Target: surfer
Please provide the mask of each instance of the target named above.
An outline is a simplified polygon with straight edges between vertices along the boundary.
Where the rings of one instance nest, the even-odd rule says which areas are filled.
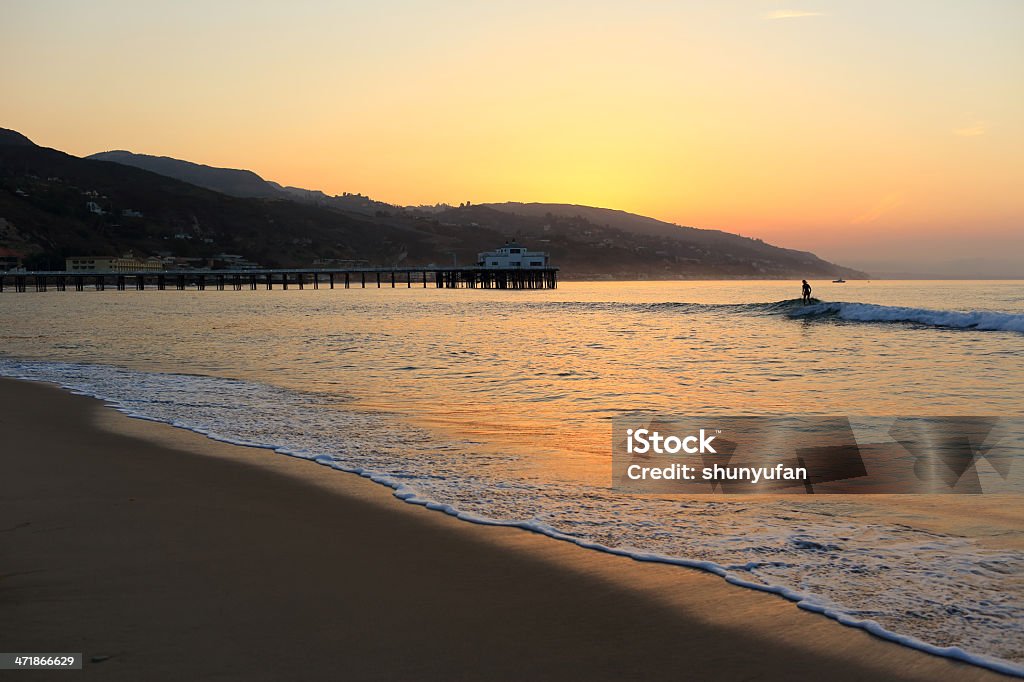
[[[810,304],[811,300],[811,296],[812,288],[805,278],[802,282],[802,301],[804,305]]]

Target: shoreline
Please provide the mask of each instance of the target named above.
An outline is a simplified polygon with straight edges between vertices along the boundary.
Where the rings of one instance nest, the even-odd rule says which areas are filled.
[[[678,677],[682,670],[702,678],[826,676],[842,679],[1008,679],[991,671],[907,648],[799,609],[779,596],[738,588],[709,573],[588,550],[520,529],[470,524],[408,504],[395,504],[391,489],[357,476],[329,475],[307,461],[260,449],[230,445],[161,423],[129,418],[95,400],[36,383],[0,378],[0,419],[6,439],[3,508],[10,556],[0,581],[0,602],[8,616],[0,631],[9,651],[84,651],[86,665],[129,678],[178,678],[184,672],[229,678],[329,677],[390,678],[404,674],[426,677],[556,678]],[[103,663],[90,663],[90,656],[111,656]]]

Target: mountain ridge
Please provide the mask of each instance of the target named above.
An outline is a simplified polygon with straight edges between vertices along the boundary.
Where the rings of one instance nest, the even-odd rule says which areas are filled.
[[[38,146],[26,136],[14,130],[4,128],[0,128],[0,145],[23,146]]]
[[[135,153],[124,150],[113,150],[90,155],[84,158],[91,160],[108,161],[136,167],[235,197],[248,198],[283,198],[284,194],[276,190],[259,175],[250,170],[215,167],[165,156],[159,156]]]
[[[196,257],[231,251],[265,265],[296,265],[343,260],[394,267],[456,261],[475,264],[477,252],[492,249],[508,238],[518,238],[531,248],[546,250],[566,277],[614,279],[866,277],[865,273],[824,261],[813,254],[774,246],[727,232],[679,226],[623,211],[565,204],[516,203],[402,208],[353,193],[331,197],[319,191],[285,187],[249,171],[212,167],[176,159],[115,151],[79,158],[37,145],[12,130],[0,136],[0,248],[24,253],[29,262],[78,255],[124,252]]]

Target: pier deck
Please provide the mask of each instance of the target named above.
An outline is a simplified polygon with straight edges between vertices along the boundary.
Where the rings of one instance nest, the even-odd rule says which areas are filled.
[[[475,267],[420,267],[416,268],[299,269],[124,271],[54,271],[0,272],[0,292],[47,291],[52,288],[59,291],[114,288],[118,290],[204,290],[208,289],[225,290],[289,288],[303,289],[308,286],[318,290],[323,285],[330,288],[413,287],[503,289],[553,289],[557,287],[557,268],[503,269]]]

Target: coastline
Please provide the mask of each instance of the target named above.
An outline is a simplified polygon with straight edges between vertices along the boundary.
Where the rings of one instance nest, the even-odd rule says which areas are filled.
[[[45,385],[0,378],[0,420],[5,438],[2,506],[6,544],[0,602],[6,615],[0,633],[6,651],[82,651],[86,665],[116,679],[168,679],[195,676],[229,679],[451,677],[508,679],[617,678],[764,678],[1009,679],[989,670],[909,649],[799,609],[781,597],[738,588],[710,574],[590,551],[519,529],[478,526],[395,501],[388,489],[356,476],[329,473],[310,462],[259,449],[223,444],[168,425],[128,418],[96,401]],[[111,658],[91,664],[93,655]]]

